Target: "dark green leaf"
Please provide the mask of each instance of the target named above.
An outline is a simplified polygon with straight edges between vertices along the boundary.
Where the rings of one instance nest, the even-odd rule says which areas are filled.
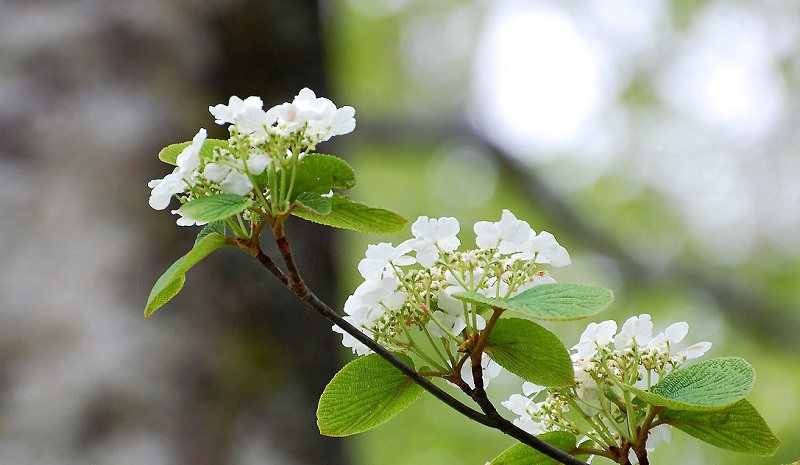
[[[200,222],[213,222],[226,219],[247,209],[253,204],[253,201],[241,196],[232,194],[219,194],[215,195],[200,197],[195,199],[182,205],[178,210],[182,215]]]
[[[304,192],[295,199],[296,204],[296,208],[300,208],[302,210],[313,214],[326,215],[330,213],[332,208],[330,201],[326,198],[310,192]]]
[[[322,215],[296,209],[292,211],[294,215],[309,221],[337,228],[352,230],[364,233],[381,234],[390,234],[398,231],[404,227],[407,222],[405,218],[392,211],[368,206],[364,204],[352,201],[348,198],[336,194],[328,200],[332,207],[330,213],[326,215]]]
[[[547,456],[524,444],[518,443],[505,451],[499,456],[492,460],[489,465],[553,465],[561,463],[556,460]],[[576,442],[576,437],[572,434],[560,431],[556,432],[545,433],[536,437],[554,446],[563,451],[568,452],[575,448]]]
[[[326,194],[332,189],[350,189],[356,184],[356,175],[352,168],[342,159],[334,156],[321,154],[307,154],[296,167],[293,199],[304,193]]]
[[[781,443],[773,433],[761,415],[748,400],[744,399],[721,410],[707,411],[692,411],[665,409],[659,414],[660,418],[665,420],[674,427],[696,438],[715,446],[733,451],[763,456],[771,456],[776,452]]]
[[[205,236],[212,233],[216,233],[224,237],[226,233],[226,226],[224,221],[215,221],[205,225],[198,234],[195,241],[194,245],[201,241]]]
[[[599,312],[608,306],[613,299],[613,294],[610,290],[597,286],[578,284],[565,284],[557,283],[537,286],[508,299],[503,300],[491,298],[475,292],[465,292],[454,294],[454,298],[475,304],[505,309],[539,319],[548,320],[573,320],[587,317]]]
[[[490,334],[486,348],[487,354],[502,367],[526,380],[541,386],[554,387],[568,386],[574,384],[574,371],[568,351],[557,336],[534,322],[517,318],[499,319]]]
[[[162,149],[158,155],[159,159],[164,162],[172,165],[176,165],[176,161],[179,154],[193,142],[191,140],[186,142],[172,144]],[[228,149],[229,145],[227,140],[210,139],[206,139],[200,151],[201,157],[206,158],[210,157],[215,147],[219,147]]]
[[[755,373],[752,367],[744,359],[732,357],[730,358],[717,358],[704,361],[676,370],[666,376],[649,392],[632,387],[628,388],[635,393],[638,397],[653,405],[663,406],[678,410],[718,410],[734,403],[742,399],[748,394],[754,383]]]
[[[377,426],[394,417],[417,399],[422,394],[423,389],[378,355],[371,354],[352,361],[336,374],[325,389],[320,399],[317,411],[318,424],[321,434],[329,436],[346,436],[366,431]],[[397,355],[406,363],[413,366],[410,358],[402,355]]]
[[[152,313],[169,301],[181,290],[185,281],[185,273],[193,266],[212,252],[217,249],[226,245],[226,238],[218,233],[213,232],[206,235],[196,243],[192,249],[185,255],[177,260],[157,281],[151,291],[144,312],[145,318],[149,318]]]

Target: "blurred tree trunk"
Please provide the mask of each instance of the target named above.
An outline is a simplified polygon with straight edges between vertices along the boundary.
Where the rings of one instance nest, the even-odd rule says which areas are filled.
[[[182,462],[187,465],[221,464],[237,454],[232,438],[243,428],[250,429],[245,435],[264,435],[265,449],[280,447],[275,457],[266,458],[265,463],[283,462],[336,465],[343,462],[342,441],[321,436],[316,428],[315,413],[317,399],[339,365],[337,344],[328,325],[256,264],[252,257],[231,253],[216,259],[208,265],[206,291],[214,294],[212,310],[219,313],[206,321],[214,326],[204,331],[215,341],[211,345],[199,346],[198,359],[183,375],[184,395],[181,426]],[[232,95],[262,97],[266,108],[291,99],[303,87],[309,87],[321,95],[329,96],[326,75],[320,11],[316,0],[297,0],[283,1],[247,0],[237,2],[212,20],[212,30],[217,40],[218,58],[209,71],[209,105],[224,102]],[[332,230],[296,220],[288,224],[289,236],[306,279],[316,294],[326,302],[334,303],[336,284],[331,254]],[[279,263],[279,257],[265,236],[263,245]],[[210,128],[212,136],[226,138],[222,128]]]

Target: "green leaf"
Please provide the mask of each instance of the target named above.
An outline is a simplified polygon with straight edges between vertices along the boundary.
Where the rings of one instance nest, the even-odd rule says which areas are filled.
[[[465,292],[453,294],[454,298],[474,304],[500,308],[543,320],[573,320],[587,317],[597,313],[607,307],[613,299],[613,294],[610,290],[597,286],[578,284],[566,284],[556,283],[536,286],[513,297],[504,300],[491,298],[475,292]]]
[[[182,205],[178,210],[182,215],[200,222],[213,222],[226,219],[247,209],[253,204],[253,201],[241,196],[232,194],[218,194],[197,198]]]
[[[329,214],[323,215],[297,209],[293,210],[292,214],[309,221],[337,228],[352,230],[364,233],[379,234],[390,234],[398,231],[404,227],[407,222],[405,218],[389,210],[372,207],[353,201],[346,197],[336,194],[327,200],[331,203],[331,210]]]
[[[346,436],[366,431],[377,426],[394,417],[418,398],[424,390],[408,378],[388,362],[375,353],[352,361],[336,374],[324,390],[320,399],[317,411],[318,424],[321,434],[329,436]],[[411,358],[402,355],[397,356],[413,367]]]
[[[527,445],[520,443],[513,446],[491,461],[489,465],[550,465],[559,464],[560,462],[541,453]],[[568,452],[575,448],[576,442],[576,437],[572,434],[562,431],[545,433],[536,437],[554,446],[563,451]]]
[[[226,238],[215,232],[207,234],[196,242],[194,246],[187,254],[180,258],[174,263],[168,269],[156,282],[150,293],[144,312],[145,318],[149,318],[156,310],[165,304],[175,296],[182,288],[185,281],[185,273],[193,266],[212,252],[226,244]]]
[[[331,155],[319,154],[307,154],[296,167],[293,200],[303,193],[308,192],[319,194],[326,194],[332,189],[350,189],[356,184],[356,175],[353,169],[342,159]]]
[[[158,155],[159,159],[164,162],[172,165],[176,165],[176,161],[179,154],[193,142],[191,140],[186,142],[172,144],[162,149]],[[206,158],[210,157],[215,147],[220,147],[225,149],[229,149],[229,145],[227,140],[210,139],[206,139],[200,151],[201,158]]]
[[[542,386],[553,387],[568,386],[574,384],[574,370],[568,351],[557,336],[534,322],[517,318],[498,319],[489,336],[486,348],[487,354],[502,367],[526,380]]]
[[[755,378],[755,371],[744,359],[733,357],[728,358],[716,358],[700,362],[674,371],[665,377],[648,392],[632,387],[628,388],[641,399],[651,404],[678,410],[719,410],[744,398],[751,391]]]
[[[322,215],[326,215],[330,213],[332,208],[330,201],[326,198],[310,192],[304,192],[297,197],[296,202],[296,208],[300,208],[304,211],[314,214]]]
[[[781,443],[773,433],[756,408],[745,399],[743,399],[721,410],[707,411],[693,411],[665,409],[659,414],[659,418],[665,420],[674,427],[696,438],[715,446],[728,450],[762,456],[770,456],[775,454]]]
[[[198,234],[195,241],[195,245],[199,242],[206,236],[212,233],[216,233],[224,237],[226,233],[226,226],[224,221],[215,221],[205,225]]]

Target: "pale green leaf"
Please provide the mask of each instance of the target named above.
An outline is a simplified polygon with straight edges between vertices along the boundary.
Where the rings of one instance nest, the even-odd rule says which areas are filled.
[[[329,436],[346,436],[366,431],[377,426],[394,417],[417,399],[422,394],[423,389],[378,355],[372,354],[355,359],[345,366],[333,378],[324,390],[320,399],[317,411],[318,424],[321,434]],[[398,355],[406,363],[413,366],[410,358]]]
[[[632,387],[628,388],[643,400],[653,405],[662,406],[678,410],[718,410],[741,400],[751,391],[755,377],[755,370],[742,358],[731,357],[729,358],[716,358],[700,362],[674,371],[665,377],[648,392]]]
[[[306,155],[296,166],[293,199],[304,193],[309,192],[317,194],[326,194],[332,189],[350,189],[356,184],[356,175],[352,168],[342,159],[335,156],[315,153]]]
[[[492,359],[504,368],[526,380],[541,386],[554,387],[568,386],[574,384],[574,370],[568,351],[557,336],[541,326],[531,321],[517,318],[498,319],[489,336],[488,342],[485,350]]]
[[[489,465],[555,465],[561,463],[556,460],[547,456],[525,444],[518,443],[505,451],[500,455],[491,461]],[[554,446],[563,451],[568,452],[575,448],[576,442],[576,437],[572,434],[565,432],[560,431],[556,432],[548,432],[536,437]]]
[[[215,232],[211,232],[200,239],[189,252],[174,263],[168,269],[156,282],[150,293],[144,312],[145,318],[149,318],[152,313],[169,301],[181,290],[185,281],[185,273],[193,266],[212,252],[217,249],[226,245],[226,238]]]
[[[781,443],[771,430],[756,408],[744,398],[734,404],[720,410],[708,411],[692,411],[665,409],[659,414],[659,418],[665,420],[674,427],[696,438],[715,446],[728,450],[762,456],[770,456],[775,454]]]
[[[242,212],[252,206],[253,201],[242,196],[231,194],[217,194],[215,195],[200,197],[183,204],[178,210],[182,215],[200,222],[213,222],[226,219],[232,216]]]
[[[191,140],[186,142],[172,144],[162,149],[158,155],[159,159],[164,162],[172,165],[176,165],[176,161],[179,154],[193,142]],[[206,139],[200,151],[201,158],[209,158],[212,154],[214,148],[217,147],[228,149],[229,145],[227,140],[210,139]]]
[[[293,210],[292,214],[309,221],[337,228],[352,230],[364,233],[379,234],[389,234],[397,232],[406,225],[407,220],[401,216],[389,210],[373,207],[353,201],[346,197],[336,194],[327,200],[332,204],[330,213],[323,215],[297,209]]]
[[[504,309],[522,314],[534,318],[546,320],[573,320],[587,317],[597,313],[607,307],[613,299],[613,294],[610,290],[597,286],[578,284],[565,284],[557,283],[536,286],[513,297],[504,300],[487,297],[481,294],[473,292],[464,292],[453,294],[454,298],[475,304]]]

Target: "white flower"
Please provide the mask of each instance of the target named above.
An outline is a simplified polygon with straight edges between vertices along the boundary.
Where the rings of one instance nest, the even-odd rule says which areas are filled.
[[[397,281],[391,277],[387,277],[380,280],[367,280],[358,287],[354,293],[355,296],[359,298],[364,305],[371,307],[382,306],[391,310],[399,309],[405,301],[405,294],[397,291]]]
[[[546,389],[544,386],[537,385],[531,382],[525,381],[522,386],[523,395],[534,398],[541,392]]]
[[[533,435],[537,435],[546,432],[541,421],[534,420],[531,416],[538,416],[542,410],[540,404],[535,402],[530,398],[526,397],[527,395],[514,394],[506,401],[501,402],[502,405],[513,413],[519,417],[513,421],[514,425]]]
[[[672,427],[666,424],[662,424],[653,428],[649,431],[645,446],[648,453],[652,452],[656,447],[662,443],[671,443],[672,437]],[[629,454],[629,459],[632,464],[635,464],[639,463],[634,451],[630,449]]]
[[[161,179],[152,180],[147,184],[152,190],[149,200],[149,204],[153,209],[162,210],[168,206],[173,195],[181,193],[189,186],[200,163],[200,151],[207,137],[207,132],[202,127],[194,137],[191,144],[186,147],[178,156],[176,160],[177,165],[173,172]]]
[[[380,318],[389,310],[399,309],[403,304],[405,297],[404,293],[396,292],[397,284],[391,277],[380,280],[368,280],[361,284],[347,300],[344,306],[344,310],[347,315],[344,319],[372,338],[375,339],[367,330],[372,329],[376,320]],[[351,348],[356,355],[365,355],[372,352],[369,348],[337,326],[333,326],[333,331],[343,334],[342,344],[346,347]]]
[[[688,360],[698,358],[705,354],[712,347],[712,343],[707,341],[694,344],[684,349],[677,352],[676,355],[684,360]]]
[[[571,261],[569,254],[565,248],[558,243],[553,235],[546,231],[541,231],[538,235],[530,237],[529,242],[530,246],[537,254],[535,262],[538,263],[549,264],[552,266],[559,267],[569,265]]]
[[[509,284],[501,276],[500,278],[496,277],[492,277],[487,279],[484,284],[484,287],[475,290],[480,293],[488,297],[497,298],[503,298],[509,294]]]
[[[488,387],[490,381],[498,375],[502,371],[502,367],[490,358],[484,353],[482,356],[481,364],[483,384],[484,388]],[[472,374],[472,366],[468,363],[464,363],[462,366],[461,375],[462,378],[470,387],[475,388],[474,381]]]
[[[177,166],[173,172],[169,174],[162,179],[151,180],[148,185],[152,190],[149,199],[149,205],[156,210],[163,210],[168,206],[173,195],[184,192],[188,184],[184,178],[185,174],[181,172]]]
[[[634,344],[640,347],[645,347],[650,343],[652,336],[653,323],[649,314],[644,314],[629,318],[623,325],[620,333],[614,339],[614,343],[617,349],[632,347]]]
[[[410,265],[416,262],[415,258],[405,255],[411,251],[411,247],[405,242],[395,247],[390,243],[381,243],[368,246],[365,256],[367,256],[358,263],[358,269],[363,278],[377,280],[381,279],[385,276],[393,275],[393,270],[392,265],[401,266],[405,266]]]
[[[313,118],[308,121],[308,126],[306,130],[306,135],[313,144],[326,141],[332,137],[338,135],[343,135],[353,131],[356,123],[354,118],[355,112],[354,108],[350,106],[346,106],[337,109],[329,99],[319,98],[316,103],[319,112]]]
[[[342,343],[344,347],[350,348],[355,355],[361,356],[370,354],[373,351],[364,344],[338,326],[334,325],[332,328],[334,332],[339,333],[343,335]],[[352,324],[351,318],[345,316],[344,319]]]
[[[203,128],[201,128],[192,139],[192,143],[183,150],[176,158],[176,163],[181,172],[190,173],[197,169],[200,163],[200,152],[204,144],[207,137],[207,131]]]
[[[666,351],[667,347],[671,347],[676,344],[682,341],[688,333],[689,325],[685,322],[678,322],[671,325],[664,331],[655,336],[647,345],[648,348],[656,348],[660,350]]]
[[[176,224],[180,226],[187,226],[204,225],[208,222],[201,222],[193,219],[187,216],[179,210],[172,210],[171,213],[180,217],[176,220]]]
[[[209,106],[209,111],[215,118],[215,123],[220,125],[228,123],[236,125],[243,133],[252,133],[262,127],[271,125],[275,120],[268,120],[268,115],[262,110],[263,102],[259,97],[253,96],[247,98],[243,100],[236,96],[230,97],[228,105],[220,104],[213,106]]]
[[[576,356],[581,359],[591,359],[597,352],[599,347],[604,347],[609,345],[612,341],[617,330],[617,323],[611,319],[600,323],[590,323],[580,337],[579,343],[571,348],[577,351]]]
[[[204,167],[203,176],[210,181],[217,182],[225,193],[240,195],[244,195],[248,193],[253,189],[253,185],[248,176],[232,166],[228,164],[209,163]]]
[[[574,368],[576,386],[576,392],[585,405],[582,407],[585,412],[590,415],[594,415],[597,411],[594,407],[600,405],[601,392],[596,380],[586,371],[582,370],[580,364],[576,364]]]
[[[503,406],[513,413],[519,416],[529,415],[527,409],[529,405],[533,402],[530,398],[524,395],[516,394],[512,394],[508,400],[501,402]]]
[[[687,322],[679,322],[670,326],[663,332],[654,337],[647,345],[648,348],[654,348],[662,352],[667,352],[673,354],[675,358],[681,362],[699,357],[705,354],[713,345],[709,342],[702,342],[694,344],[681,350],[675,351],[675,345],[681,342],[685,338],[688,333],[689,327]]]
[[[439,255],[439,249],[445,252],[450,252],[458,248],[460,241],[456,236],[460,230],[460,226],[457,219],[450,217],[445,217],[437,219],[430,219],[426,216],[420,216],[412,225],[411,229],[415,239],[409,240],[408,244],[416,253],[417,260],[422,266],[427,267],[432,266]]]
[[[257,152],[251,151],[248,156],[247,163],[247,168],[249,172],[255,175],[258,175],[264,172],[267,167],[272,163],[272,158],[265,153],[261,152]]]
[[[360,298],[356,295],[349,296],[344,305],[344,312],[351,317],[351,323],[358,327],[371,327],[373,323],[385,313],[385,309],[379,305],[375,305],[369,306],[364,304]]]
[[[530,226],[527,222],[517,219],[514,214],[507,210],[503,210],[500,222],[491,223],[487,221],[480,221],[475,224],[473,229],[476,235],[476,243],[479,248],[487,250],[497,247],[499,252],[503,254],[509,254],[523,251],[525,245],[532,231]]]
[[[534,287],[546,284],[553,284],[558,282],[552,277],[548,271],[540,271],[535,273],[534,273],[531,280],[518,287],[510,296],[514,296]]]
[[[547,432],[542,422],[533,420],[530,416],[522,416],[517,418],[513,422],[513,424],[521,429],[534,436]]]
[[[651,453],[656,447],[662,443],[671,443],[672,437],[672,427],[667,424],[662,424],[655,427],[650,430],[646,442],[646,449]]]
[[[304,128],[307,141],[312,146],[329,139],[333,136],[347,134],[355,129],[354,109],[349,106],[338,108],[327,98],[317,98],[314,92],[307,88],[303,88],[291,103],[286,103],[274,107],[267,111],[268,118],[276,120],[277,125],[272,131],[283,136],[287,136]]]

